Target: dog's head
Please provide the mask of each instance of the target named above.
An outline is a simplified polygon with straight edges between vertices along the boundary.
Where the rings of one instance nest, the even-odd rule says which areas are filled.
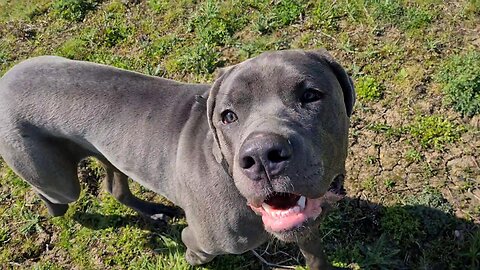
[[[313,222],[322,212],[322,200],[336,178],[340,177],[344,174],[347,151],[347,140],[349,120],[355,100],[355,95],[352,81],[341,66],[325,50],[315,51],[290,50],[290,51],[268,52],[224,70],[215,82],[210,92],[207,105],[209,123],[215,137],[214,154],[218,162],[223,162],[232,176],[239,191],[246,199],[250,207],[261,216],[266,229],[278,237],[288,241]]]

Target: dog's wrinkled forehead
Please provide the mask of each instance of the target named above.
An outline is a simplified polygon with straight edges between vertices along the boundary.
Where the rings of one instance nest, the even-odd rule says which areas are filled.
[[[220,90],[221,94],[218,98],[219,103],[227,103],[232,102],[233,96],[236,103],[244,103],[248,104],[253,101],[258,100],[271,95],[275,95],[281,98],[283,93],[286,96],[301,83],[308,82],[315,83],[316,87],[324,89],[327,91],[333,87],[330,84],[332,80],[321,80],[326,76],[334,76],[327,64],[307,52],[299,51],[282,51],[278,52],[268,52],[241,63],[232,68],[227,80],[223,82]]]

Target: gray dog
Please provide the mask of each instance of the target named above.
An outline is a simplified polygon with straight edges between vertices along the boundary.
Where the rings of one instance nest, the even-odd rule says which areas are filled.
[[[284,241],[297,241],[310,269],[330,269],[318,237],[312,230],[334,197],[328,189],[337,188],[344,175],[349,121],[355,99],[352,82],[342,67],[323,50],[311,51],[292,50],[266,53],[223,70],[213,85],[187,84],[96,64],[49,56],[33,58],[14,66],[0,81],[0,154],[11,168],[32,186],[53,216],[63,215],[71,202],[78,199],[80,192],[77,167],[80,160],[89,156],[97,157],[105,166],[107,189],[116,199],[144,215],[157,218],[175,214],[173,208],[141,200],[130,193],[127,180],[129,176],[184,209],[188,225],[182,232],[182,240],[187,247],[186,258],[191,265],[203,264],[222,254],[239,254],[255,248],[265,242],[270,234]]]

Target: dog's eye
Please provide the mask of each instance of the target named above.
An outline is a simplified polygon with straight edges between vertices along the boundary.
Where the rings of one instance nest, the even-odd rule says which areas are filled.
[[[225,110],[221,115],[223,124],[229,124],[234,122],[237,121],[238,117],[237,116],[233,111],[229,110]]]
[[[323,98],[323,93],[318,90],[312,88],[308,88],[303,94],[301,98],[301,102],[304,103],[308,103],[317,101]]]

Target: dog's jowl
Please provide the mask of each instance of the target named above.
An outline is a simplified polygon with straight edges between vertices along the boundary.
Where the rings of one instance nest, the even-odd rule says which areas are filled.
[[[63,215],[68,208],[68,204],[78,199],[80,191],[77,169],[79,161],[89,156],[97,157],[106,168],[107,189],[121,202],[141,213],[154,219],[175,215],[176,209],[136,198],[129,190],[127,178],[130,177],[142,185],[167,198],[184,210],[189,225],[182,231],[182,240],[187,247],[186,258],[191,265],[203,264],[222,254],[239,254],[261,245],[272,235],[284,241],[297,241],[310,269],[329,269],[315,228],[328,207],[339,198],[334,191],[341,191],[345,167],[349,120],[355,100],[352,82],[342,67],[325,50],[311,51],[292,50],[266,53],[222,70],[213,85],[188,84],[127,71],[103,65],[49,56],[33,58],[16,65],[0,79],[0,154],[11,168],[31,185],[53,216]]]

